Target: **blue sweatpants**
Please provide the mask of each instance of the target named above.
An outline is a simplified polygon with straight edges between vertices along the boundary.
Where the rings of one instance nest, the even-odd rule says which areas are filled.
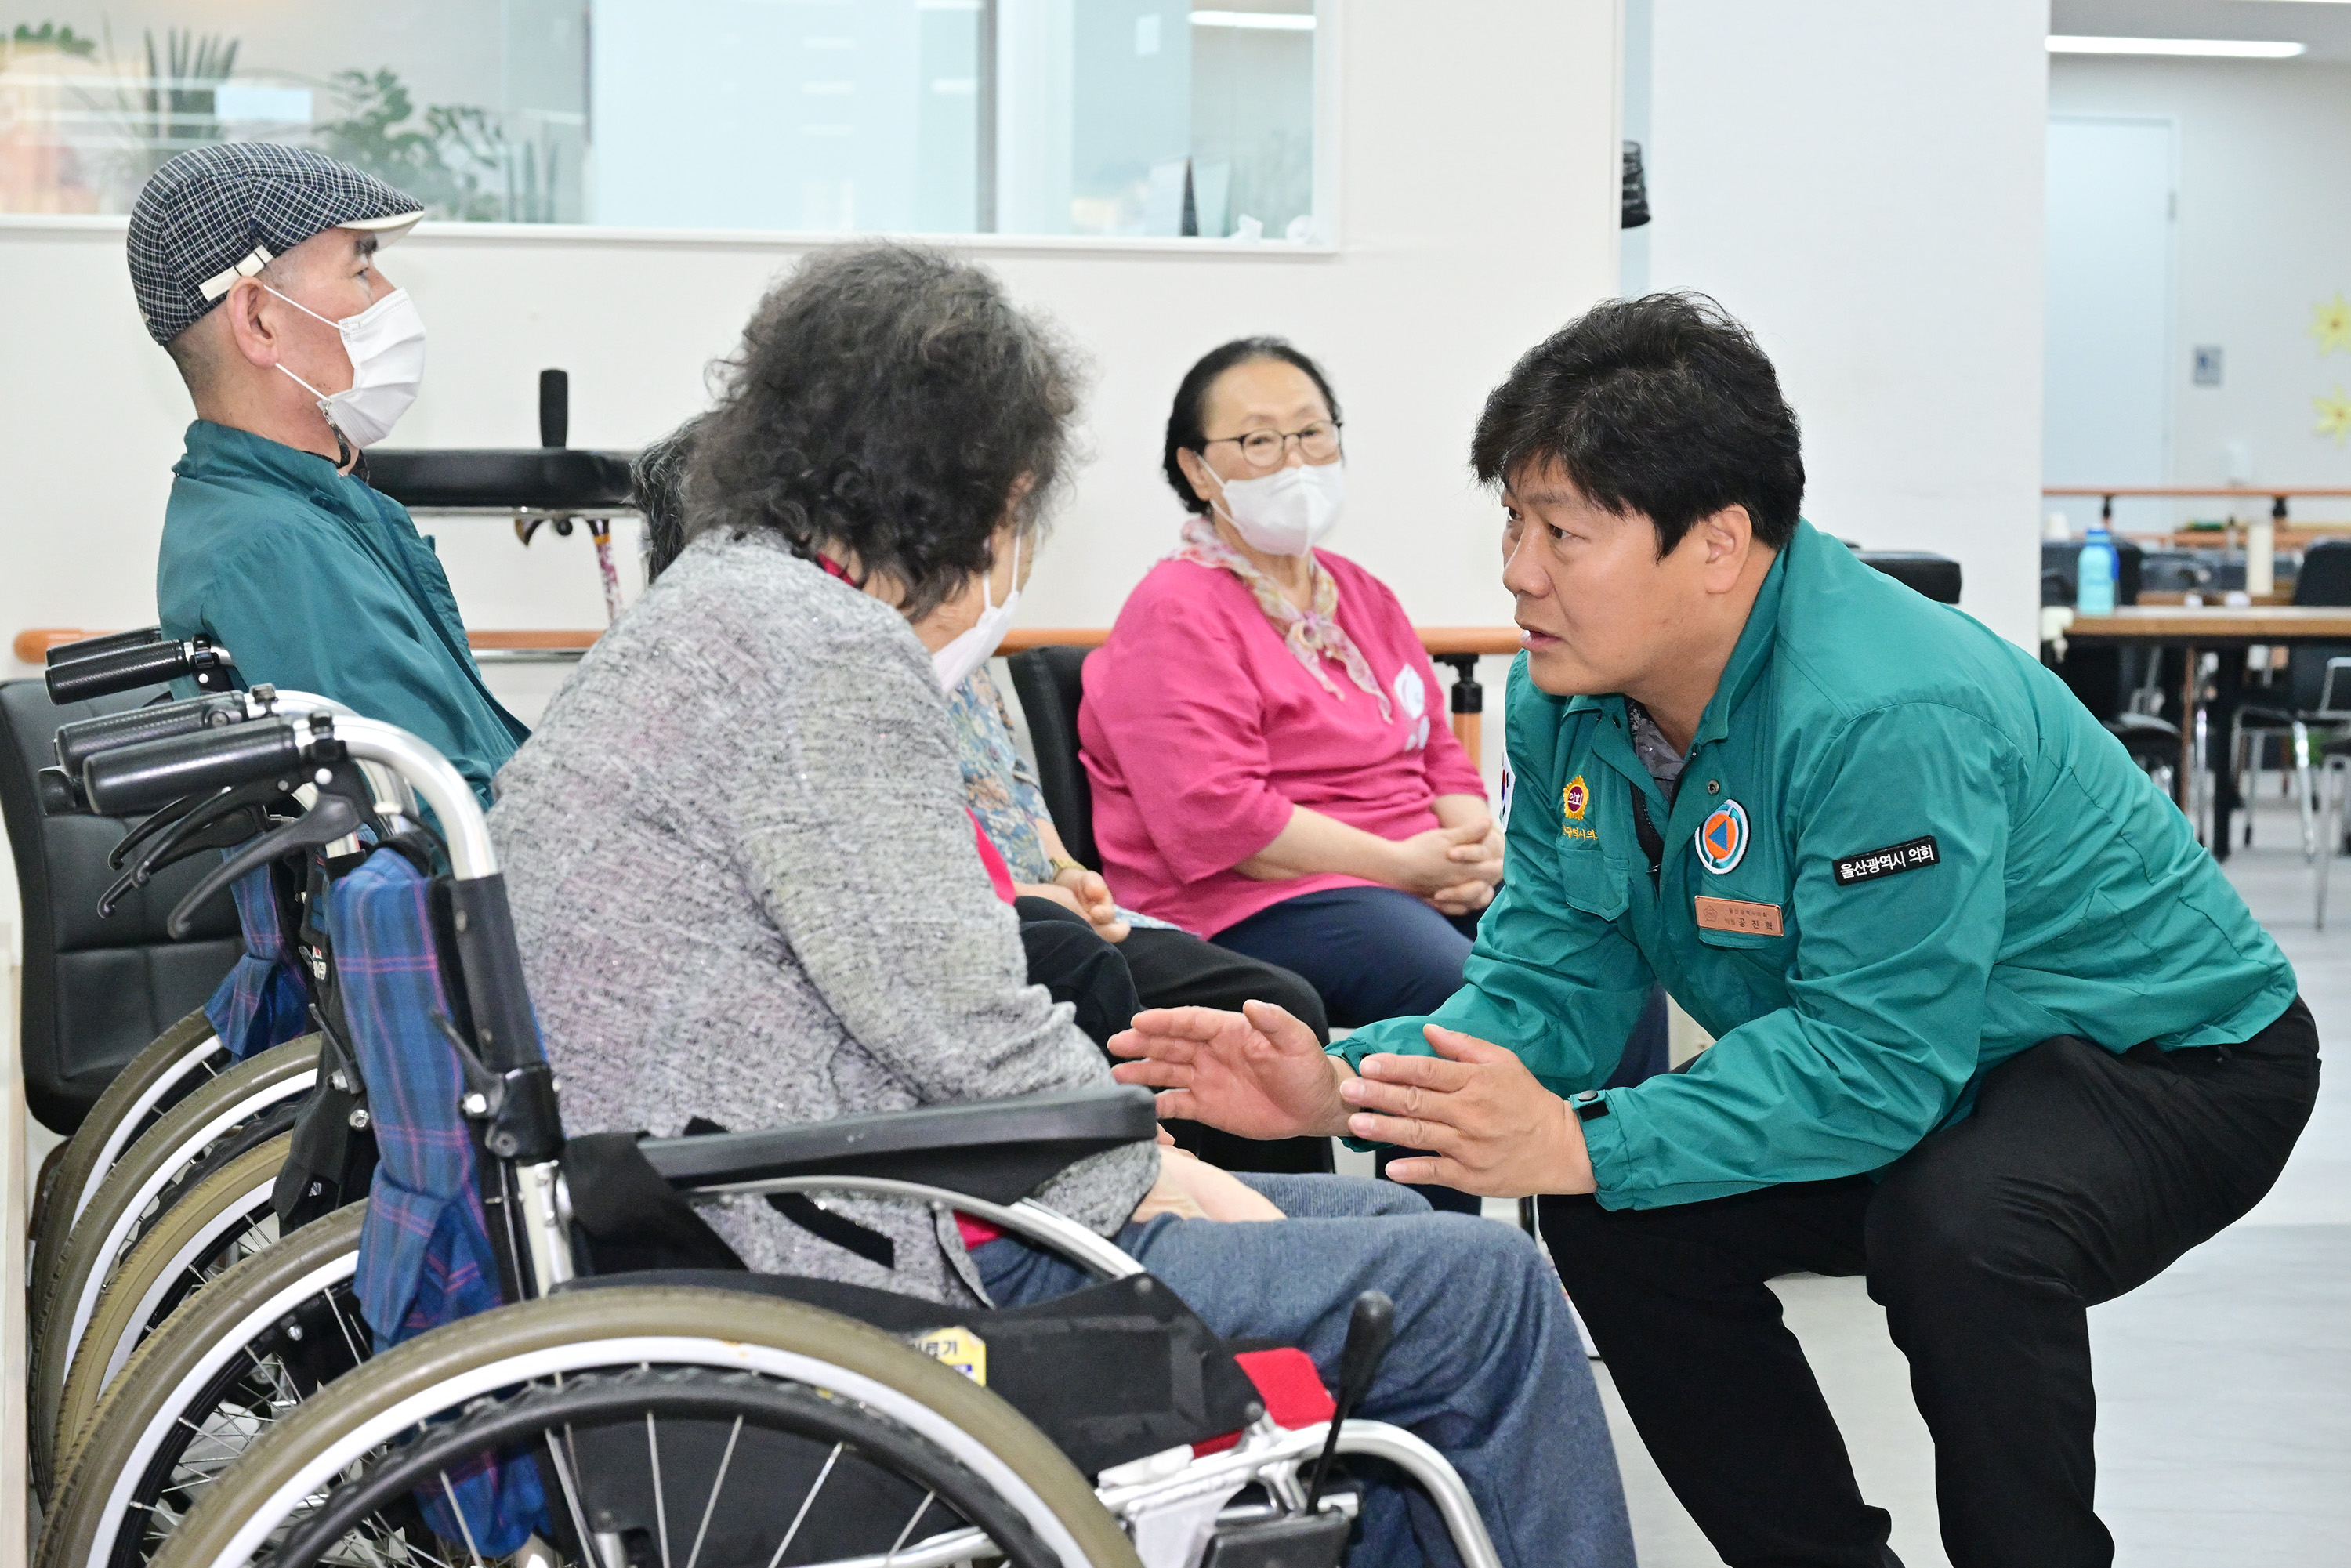
[[[1220,1336],[1273,1338],[1305,1350],[1333,1389],[1354,1297],[1376,1288],[1395,1301],[1395,1339],[1358,1416],[1408,1428],[1443,1452],[1462,1476],[1505,1563],[1517,1568],[1632,1568],[1635,1557],[1619,1475],[1602,1404],[1556,1276],[1528,1236],[1502,1224],[1432,1211],[1416,1193],[1394,1184],[1331,1176],[1239,1176],[1290,1217],[1279,1222],[1220,1222],[1165,1217],[1123,1228],[1116,1244],[1172,1289]],[[1458,1564],[1440,1516],[1417,1487],[1375,1484],[1368,1489],[1361,1537],[1349,1568]],[[980,1246],[973,1257],[996,1303],[1011,1307],[1053,1299],[1092,1282],[1077,1267],[1010,1237]]]

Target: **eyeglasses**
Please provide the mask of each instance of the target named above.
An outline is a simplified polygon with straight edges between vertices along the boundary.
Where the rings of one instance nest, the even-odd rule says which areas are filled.
[[[1203,446],[1228,443],[1238,444],[1243,462],[1253,470],[1267,473],[1283,465],[1289,443],[1295,441],[1306,464],[1323,465],[1339,457],[1341,450],[1341,424],[1332,421],[1317,421],[1296,432],[1283,433],[1269,430],[1257,430],[1237,436],[1206,440]]]

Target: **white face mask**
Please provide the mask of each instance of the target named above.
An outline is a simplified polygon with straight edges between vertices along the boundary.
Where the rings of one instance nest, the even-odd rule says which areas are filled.
[[[1016,535],[1012,554],[1012,588],[1000,606],[992,602],[992,569],[983,579],[983,611],[975,624],[933,653],[935,670],[944,689],[952,692],[991,657],[1006,635],[1020,598],[1019,577],[1020,541]]]
[[[319,399],[319,411],[352,446],[365,448],[383,439],[416,399],[425,362],[425,329],[418,311],[404,289],[395,289],[364,311],[339,321],[328,319],[272,288],[268,291],[299,310],[339,329],[354,374],[350,390],[324,394],[282,364],[277,367]]]
[[[1215,505],[1252,549],[1270,555],[1303,556],[1329,534],[1339,519],[1344,501],[1343,462],[1332,463],[1286,467],[1261,477],[1226,481]]]

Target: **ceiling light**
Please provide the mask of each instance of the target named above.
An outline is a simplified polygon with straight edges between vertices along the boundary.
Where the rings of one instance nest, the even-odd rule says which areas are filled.
[[[1218,27],[1270,30],[1312,31],[1317,24],[1312,14],[1216,10],[1196,10],[1189,13],[1190,25],[1196,27]]]
[[[2051,54],[2080,54],[2255,58],[2283,58],[2304,55],[2307,47],[2301,42],[2281,41],[2103,37],[2050,35],[2046,43]]]

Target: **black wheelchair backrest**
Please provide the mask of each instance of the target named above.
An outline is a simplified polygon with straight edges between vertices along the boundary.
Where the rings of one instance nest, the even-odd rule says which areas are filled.
[[[215,862],[203,856],[168,868],[124,898],[110,920],[98,916],[98,900],[116,877],[107,857],[131,824],[123,819],[82,814],[46,816],[37,792],[37,774],[54,762],[53,738],[60,725],[141,706],[163,694],[152,687],[60,706],[51,702],[40,679],[0,683],[0,810],[13,853],[22,908],[23,959],[21,1039],[28,1103],[43,1123],[59,1133],[74,1129],[121,1065],[167,1027],[205,1001],[243,951],[235,909],[225,894],[199,914],[187,942],[169,941],[164,925],[171,910]]]

